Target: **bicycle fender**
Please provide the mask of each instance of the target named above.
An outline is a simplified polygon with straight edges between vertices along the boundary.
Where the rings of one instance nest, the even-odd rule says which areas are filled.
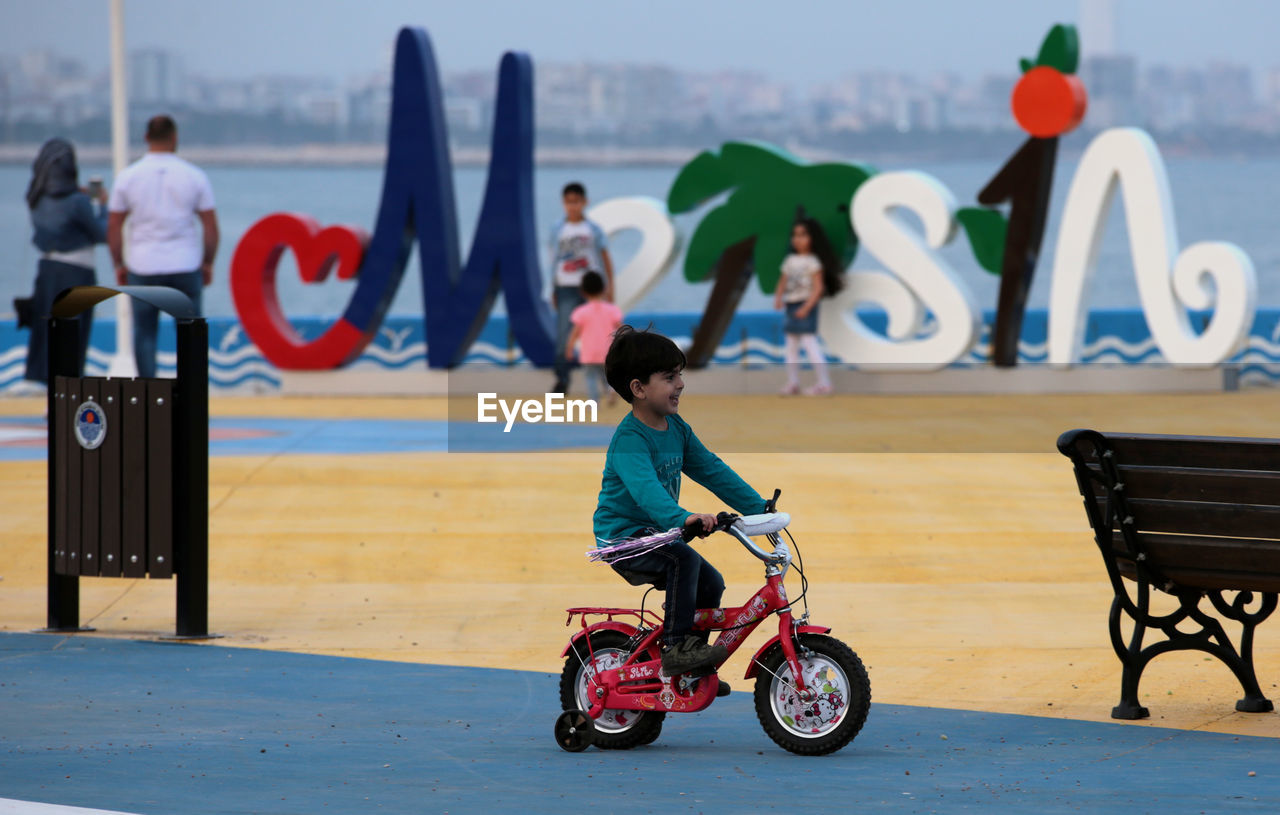
[[[573,636],[562,652],[561,657],[567,657],[573,645],[592,633],[603,630],[617,631],[629,637],[634,636],[638,629],[634,626],[617,620],[609,620],[595,623],[586,629],[579,629]]]
[[[767,650],[780,641],[780,635],[775,635],[762,646],[752,657],[744,677],[746,679],[752,679],[758,674],[759,662]],[[826,634],[833,630],[829,627],[809,625],[795,626],[795,634],[806,633]]]

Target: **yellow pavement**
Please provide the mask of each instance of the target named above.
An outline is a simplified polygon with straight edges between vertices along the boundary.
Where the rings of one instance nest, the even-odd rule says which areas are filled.
[[[839,396],[826,399],[702,396],[690,389],[681,411],[709,445],[763,492],[781,486],[808,574],[813,621],[828,625],[864,657],[877,701],[1106,721],[1118,697],[1120,669],[1105,632],[1110,592],[1067,461],[1052,448],[1058,433],[1070,428],[1271,437],[1278,394],[1270,392],[1112,396]],[[603,452],[295,455],[211,458],[211,629],[226,636],[217,644],[419,662],[558,671],[569,605],[634,605],[642,594],[585,557]],[[44,624],[45,471],[42,462],[0,462],[0,630],[27,631]],[[1193,652],[1158,657],[1142,678],[1142,700],[1153,709],[1150,724],[1280,737],[1280,717],[1234,713],[1239,687],[1226,667]],[[172,581],[84,579],[81,617],[101,635],[150,638],[173,630],[174,587]],[[213,415],[441,419],[447,414],[443,399],[299,399],[262,397],[212,400]],[[726,603],[741,603],[760,585],[763,570],[726,535],[698,544],[727,577]],[[1264,693],[1280,697],[1279,618],[1260,627],[1255,654]],[[716,500],[687,480],[682,504],[699,511],[719,510]],[[42,401],[0,400],[0,416],[40,415]],[[763,452],[751,439],[783,433],[794,452]],[[740,652],[723,675],[740,689],[749,652]]]

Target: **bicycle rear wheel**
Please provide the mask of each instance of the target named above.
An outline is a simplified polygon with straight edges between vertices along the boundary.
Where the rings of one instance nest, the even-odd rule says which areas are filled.
[[[560,681],[560,698],[562,710],[588,710],[592,707],[594,686],[590,681],[596,672],[616,668],[631,655],[630,639],[619,631],[603,630],[590,633],[590,650],[584,641],[575,642],[567,657]],[[628,749],[653,742],[660,733],[666,713],[650,711],[606,710],[594,721],[595,731],[592,744],[603,749]]]

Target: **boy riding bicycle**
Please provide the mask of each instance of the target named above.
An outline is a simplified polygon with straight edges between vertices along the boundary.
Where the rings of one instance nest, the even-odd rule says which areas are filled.
[[[654,531],[690,526],[709,534],[716,526],[715,515],[687,512],[678,503],[683,472],[743,515],[765,512],[766,501],[699,441],[688,424],[677,415],[682,390],[685,356],[671,340],[659,334],[620,326],[606,356],[605,369],[607,382],[632,408],[619,424],[608,448],[597,509],[592,522],[599,547]],[[695,610],[719,607],[725,585],[720,573],[688,544],[678,540],[612,567],[635,586],[651,581],[666,586],[666,609],[663,637],[662,670],[669,675],[695,673],[713,667],[728,657],[724,645],[708,645],[705,637],[692,633]]]

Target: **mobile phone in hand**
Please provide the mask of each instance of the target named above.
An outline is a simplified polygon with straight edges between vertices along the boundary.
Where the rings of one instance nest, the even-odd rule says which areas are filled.
[[[103,189],[103,181],[101,177],[90,177],[86,191],[89,197],[96,201],[101,197]]]

